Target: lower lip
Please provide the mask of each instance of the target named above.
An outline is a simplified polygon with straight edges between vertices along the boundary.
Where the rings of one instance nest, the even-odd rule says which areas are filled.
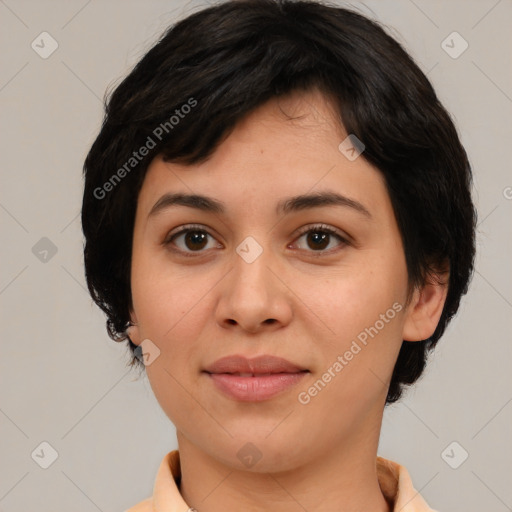
[[[245,377],[229,374],[208,374],[218,389],[230,397],[240,401],[253,401],[251,402],[263,401],[271,398],[285,390],[290,388],[297,384],[308,372],[299,372],[297,373],[283,373],[264,376]]]

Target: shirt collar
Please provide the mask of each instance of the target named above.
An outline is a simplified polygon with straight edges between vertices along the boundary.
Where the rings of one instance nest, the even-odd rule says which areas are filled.
[[[409,474],[406,468],[395,462],[377,456],[376,464],[378,480],[383,494],[393,507],[393,512],[436,512],[428,506],[421,496],[414,488]],[[162,461],[158,471],[154,487],[154,492],[152,502],[152,512],[188,512],[193,510],[184,500],[179,491],[179,485],[181,477],[179,450],[173,450],[166,455]]]

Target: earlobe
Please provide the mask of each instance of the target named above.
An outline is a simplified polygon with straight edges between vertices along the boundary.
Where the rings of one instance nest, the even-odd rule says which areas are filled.
[[[405,321],[403,329],[403,340],[408,341],[419,341],[428,339],[435,332],[444,307],[448,289],[448,280],[447,273],[441,275],[437,275],[430,281],[426,283],[420,288],[415,289],[410,303],[407,308]]]
[[[137,322],[137,318],[135,314],[131,311],[130,316],[131,317],[129,326],[127,327],[125,331],[131,342],[136,345],[140,345],[141,341],[140,330]]]

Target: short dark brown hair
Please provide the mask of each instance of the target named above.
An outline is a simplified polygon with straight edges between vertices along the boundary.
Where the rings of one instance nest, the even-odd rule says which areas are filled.
[[[428,352],[435,346],[458,307],[462,295],[466,293],[474,265],[476,212],[471,198],[471,171],[468,159],[449,114],[440,103],[428,79],[402,47],[375,22],[351,10],[315,1],[272,0],[233,0],[211,6],[193,14],[170,27],[105,101],[105,116],[101,130],[85,159],[82,216],[86,281],[93,300],[106,313],[108,334],[116,341],[127,340],[133,353],[136,347],[125,333],[132,305],[130,275],[132,241],[137,198],[149,164],[158,153],[170,161],[192,164],[206,160],[244,116],[271,98],[314,87],[334,99],[340,124],[365,144],[364,158],[379,169],[384,177],[403,242],[410,286],[422,285],[443,267],[449,266],[448,294],[441,317],[433,336],[420,342],[403,341],[388,390],[387,404],[400,399],[403,385],[414,383],[423,372]],[[143,364],[134,355],[131,364]],[[137,151],[144,146],[144,157]]]

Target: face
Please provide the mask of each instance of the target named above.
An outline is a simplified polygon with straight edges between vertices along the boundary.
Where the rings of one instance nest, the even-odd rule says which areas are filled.
[[[389,380],[406,330],[412,323],[412,307],[406,307],[407,272],[401,239],[382,174],[362,158],[341,151],[338,146],[347,136],[336,120],[330,103],[318,92],[303,92],[272,100],[242,120],[207,162],[190,166],[167,163],[158,157],[150,164],[138,200],[134,230],[131,280],[133,303],[131,340],[138,344],[144,341],[150,354],[146,370],[153,392],[181,437],[217,460],[240,468],[239,450],[250,441],[264,457],[253,471],[292,468],[315,454],[327,453],[335,447],[357,446],[362,432],[378,432]],[[265,355],[282,357],[305,371],[272,395],[234,396],[223,390],[205,369],[221,358],[235,354],[250,358]],[[200,208],[184,200],[158,201],[166,194],[206,196]],[[324,201],[293,197],[324,194]]]

